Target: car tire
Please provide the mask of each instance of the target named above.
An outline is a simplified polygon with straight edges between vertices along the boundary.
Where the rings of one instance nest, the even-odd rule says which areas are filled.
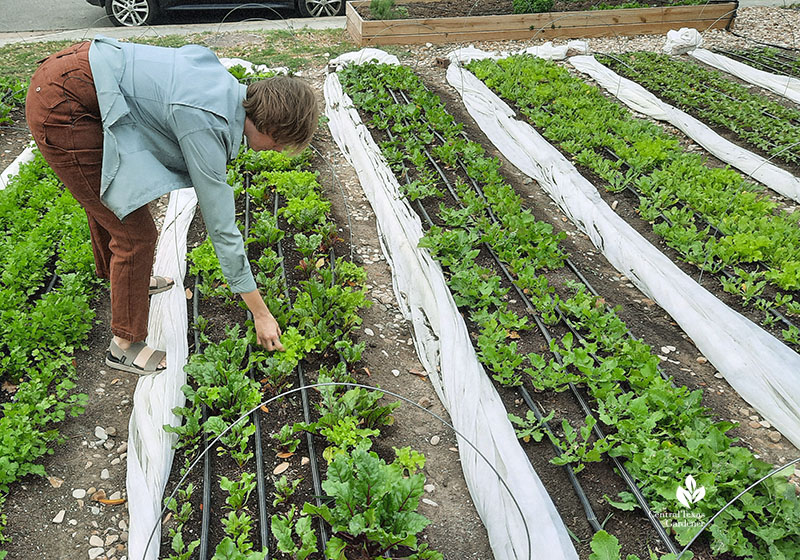
[[[156,0],[106,0],[105,8],[108,16],[114,26],[123,27],[132,27],[149,25],[153,23],[158,14],[158,6]]]
[[[343,15],[345,12],[345,0],[297,0],[297,9],[302,17],[322,17]]]

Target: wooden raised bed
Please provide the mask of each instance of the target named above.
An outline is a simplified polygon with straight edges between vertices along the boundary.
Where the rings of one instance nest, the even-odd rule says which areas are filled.
[[[374,45],[461,42],[492,40],[512,40],[562,38],[575,38],[665,33],[670,30],[688,27],[703,31],[713,28],[729,28],[733,23],[739,1],[714,3],[702,5],[544,13],[435,18],[426,19],[365,20],[358,14],[358,7],[369,7],[369,0],[355,0],[346,3],[347,31],[360,46]]]

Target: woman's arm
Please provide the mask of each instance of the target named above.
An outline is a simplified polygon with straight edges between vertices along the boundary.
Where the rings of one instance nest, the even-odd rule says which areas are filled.
[[[242,298],[253,316],[255,325],[258,344],[270,351],[275,350],[283,351],[284,349],[280,341],[281,330],[278,324],[266,305],[259,291],[255,290],[250,292],[241,293]]]

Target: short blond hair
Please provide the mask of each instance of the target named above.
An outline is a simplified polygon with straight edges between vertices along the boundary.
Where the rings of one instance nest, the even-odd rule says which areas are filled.
[[[245,99],[243,103],[246,113],[259,132],[268,134],[279,144],[289,151],[294,152],[300,151],[308,145],[318,125],[319,111],[317,100],[314,91],[306,81],[295,76],[277,75],[248,85]]]

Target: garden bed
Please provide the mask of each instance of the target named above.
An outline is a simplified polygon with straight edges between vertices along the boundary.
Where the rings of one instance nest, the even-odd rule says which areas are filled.
[[[89,350],[76,353],[78,391],[91,395],[85,414],[59,424],[66,439],[43,463],[53,481],[30,475],[12,487],[3,510],[8,516],[8,533],[14,540],[0,546],[11,558],[86,558],[92,536],[112,543],[99,558],[120,558],[126,554],[126,505],[107,505],[89,500],[96,486],[111,496],[121,490],[124,499],[125,442],[135,380],[106,371],[103,364],[108,325],[107,292],[90,304],[101,322],[89,333]],[[783,462],[798,455],[796,449],[763,423],[717,374],[682,331],[661,310],[608,265],[583,235],[574,229],[535,184],[506,163],[502,173],[539,219],[552,223],[555,232],[565,232],[564,247],[611,306],[620,305],[620,314],[636,334],[662,352],[664,369],[681,385],[705,389],[703,403],[713,411],[713,418],[737,421],[741,424],[730,433],[742,439],[741,443],[771,462]],[[367,383],[400,393],[440,414],[442,409],[412,350],[408,325],[402,320],[392,292],[389,268],[381,255],[372,212],[354,175],[331,140],[327,127],[321,127],[313,142],[318,151],[312,162],[332,206],[333,217],[342,228],[340,235],[351,243],[355,261],[367,268],[369,297],[375,304],[363,312],[364,325],[357,340],[367,341],[365,369],[370,372]],[[459,468],[453,435],[429,422],[427,414],[402,406],[385,447],[411,445],[424,452],[429,461],[426,471],[435,490],[426,496],[439,505],[425,504],[424,514],[434,521],[426,530],[427,541],[451,558],[492,558],[485,535],[475,515]],[[616,494],[607,465],[589,464],[579,475],[602,522],[609,512],[614,512],[605,529],[620,537],[624,550],[645,555],[647,542],[663,552],[638,512],[615,512],[601,497]],[[580,558],[589,558],[591,531],[562,468],[547,464],[552,453],[546,441],[526,448],[565,522],[584,541],[577,545]],[[433,63],[447,53],[442,47],[412,47],[402,58],[406,64],[414,64],[430,87],[442,96],[457,119],[465,124],[465,132],[494,156],[495,150],[466,114],[456,93],[444,81],[443,71]],[[568,394],[538,393],[535,400],[546,409],[575,421],[583,418]],[[97,426],[117,427],[117,433],[106,449],[93,438]],[[524,418],[526,405],[510,391],[503,395],[508,411]],[[327,56],[304,68],[319,89]],[[233,308],[229,317],[222,309],[220,317],[212,321],[211,329],[240,320],[241,311]],[[660,38],[636,38],[637,48],[657,49]],[[766,28],[765,8],[748,8],[746,12]],[[527,45],[494,43],[481,48],[514,50]],[[89,489],[85,501],[74,498],[76,489]],[[270,475],[277,455],[273,449],[267,457]],[[747,34],[765,40],[770,38],[748,27]],[[319,51],[338,51],[318,39]],[[536,339],[534,351],[545,352],[545,343]],[[13,124],[23,130],[24,123],[19,112]],[[19,151],[8,146],[7,162]],[[2,130],[8,142],[16,128]],[[55,521],[61,509],[67,513],[60,524]],[[0,400],[14,398],[0,388]],[[111,471],[109,480],[100,475],[103,467]],[[712,558],[708,549],[694,558]],[[671,250],[656,238],[652,241],[666,251]],[[620,197],[607,193],[610,204]],[[431,441],[434,435],[442,438],[435,446]],[[786,19],[781,10],[770,11]]]
[[[367,0],[347,2],[347,31],[360,46],[375,45],[467,42],[485,40],[503,40],[600,37],[664,33],[669,30],[688,27],[700,30],[730,28],[735,18],[738,2],[723,2],[692,6],[669,6],[576,11],[560,11],[530,14],[473,15],[473,10],[458,16],[457,5],[439,2],[416,2],[400,5],[411,15],[420,10],[434,15],[399,19],[369,20],[369,4]],[[437,17],[444,3],[449,17]]]

